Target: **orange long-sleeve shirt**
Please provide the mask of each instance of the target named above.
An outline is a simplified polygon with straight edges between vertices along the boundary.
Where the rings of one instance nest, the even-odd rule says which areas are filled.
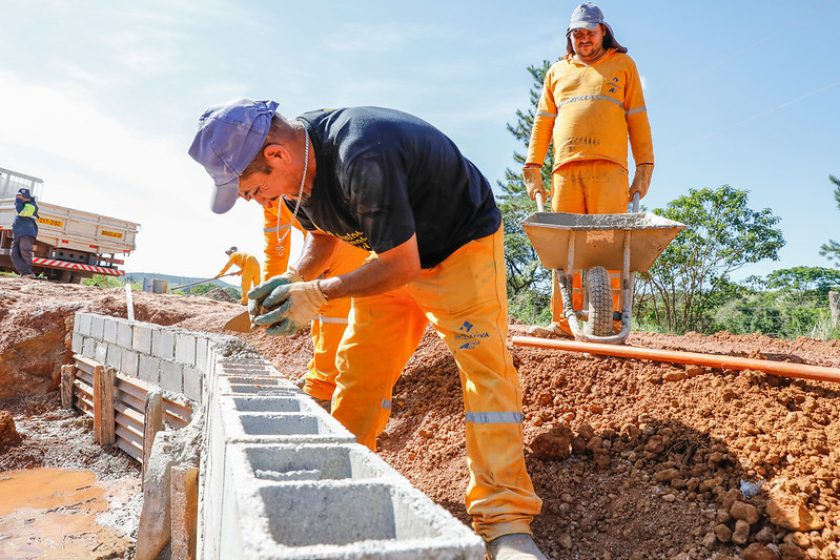
[[[547,73],[530,140],[527,163],[543,165],[550,141],[554,146],[554,169],[572,161],[595,160],[603,159],[617,163],[627,169],[628,136],[636,165],[654,162],[651,134],[640,79],[634,61],[627,55],[611,49],[592,66],[579,62],[571,54],[551,66]]]

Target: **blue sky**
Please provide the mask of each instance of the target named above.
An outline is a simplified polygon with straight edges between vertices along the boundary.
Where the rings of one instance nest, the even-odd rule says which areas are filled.
[[[357,105],[391,106],[416,114],[446,131],[495,185],[519,147],[505,129],[517,108],[527,108],[530,79],[525,67],[564,53],[564,31],[575,2],[247,2],[167,0],[131,2],[0,0],[0,165],[45,179],[45,201],[141,222],[137,251],[127,260],[127,270],[212,277],[225,262],[224,249],[233,244],[262,256],[261,210],[241,200],[232,212],[220,217],[209,212],[210,180],[186,154],[198,117],[205,107],[235,97],[274,98],[287,117],[315,108]],[[828,173],[840,176],[840,63],[834,34],[840,25],[840,2],[819,0],[810,3],[610,1],[600,3],[620,42],[628,46],[642,76],[652,126],[657,165],[646,205],[659,208],[691,188],[727,184],[749,191],[752,208],[770,208],[779,217],[787,244],[778,263],[764,262],[740,272],[762,274],[781,267],[830,265],[817,251],[828,238],[840,239],[840,212],[834,204]]]

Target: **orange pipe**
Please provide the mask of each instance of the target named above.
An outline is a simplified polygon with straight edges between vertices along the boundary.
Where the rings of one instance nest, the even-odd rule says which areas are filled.
[[[520,336],[514,336],[511,341],[515,346],[532,347],[622,357],[682,364],[688,364],[734,370],[753,370],[784,377],[821,381],[840,382],[840,368],[834,368],[812,365],[718,355],[656,349],[649,349],[620,345],[614,345]]]

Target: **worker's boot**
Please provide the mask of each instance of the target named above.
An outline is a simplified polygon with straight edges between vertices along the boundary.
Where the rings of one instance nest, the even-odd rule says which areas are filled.
[[[567,338],[571,337],[571,334],[563,330],[561,326],[557,322],[553,322],[546,326],[539,326],[539,325],[530,327],[526,332],[529,336],[541,338],[553,338],[558,337]]]
[[[534,541],[530,534],[523,533],[519,533],[501,536],[487,543],[486,554],[487,560],[547,560]]]

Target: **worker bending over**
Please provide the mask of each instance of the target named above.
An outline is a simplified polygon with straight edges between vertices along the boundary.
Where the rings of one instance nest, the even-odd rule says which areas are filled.
[[[339,344],[347,326],[350,307],[350,298],[339,298],[326,303],[311,322],[311,338],[313,345],[313,356],[301,381],[303,390],[328,411],[337,378],[336,355]],[[267,280],[288,271],[291,277],[300,278],[296,271],[288,267],[291,245],[291,228],[299,229],[308,239],[308,233],[293,216],[287,206],[279,199],[264,205],[265,264],[263,279]],[[327,278],[347,273],[360,267],[369,253],[345,243],[341,243],[328,262],[322,277]]]
[[[260,277],[260,266],[257,258],[243,251],[239,251],[236,246],[233,246],[225,252],[229,257],[227,264],[222,269],[215,277],[217,279],[224,275],[231,266],[236,265],[241,269],[234,274],[241,275],[241,303],[246,306],[248,302],[247,292],[254,286],[259,283]]]
[[[617,42],[611,27],[605,22],[602,11],[592,3],[583,3],[573,11],[567,31],[567,55],[548,69],[533,126],[523,179],[532,201],[538,192],[546,196],[541,170],[550,142],[554,145],[554,158],[551,179],[551,209],[555,212],[591,214],[625,213],[634,193],[644,197],[649,187],[654,161],[651,133],[640,79],[634,61],[626,54],[627,49]],[[529,332],[538,335],[571,333],[568,322],[564,317],[557,275],[553,272],[551,309],[553,322],[547,327],[535,327]],[[582,308],[583,297],[580,273],[573,278],[572,300],[576,308]],[[628,136],[635,160],[635,174],[632,184],[628,184]],[[611,270],[614,310],[618,310],[619,273]]]
[[[495,559],[544,559],[530,536],[530,522],[542,509],[524,462],[521,391],[518,376],[506,344],[508,325],[501,217],[488,181],[443,133],[418,118],[395,110],[367,107],[314,111],[290,121],[276,114],[276,102],[240,100],[206,110],[189,153],[204,166],[216,184],[212,208],[219,213],[229,210],[239,196],[264,205],[283,197],[303,227],[313,234],[295,268],[297,276],[286,273],[265,282],[250,292],[253,323],[267,327],[268,334],[291,335],[307,324],[328,301],[351,297],[350,321],[338,350],[336,388],[332,398],[332,414],[365,445],[375,450],[376,436],[387,424],[394,384],[429,322],[448,346],[459,369],[465,405],[467,465],[470,475],[465,504],[476,531],[488,541],[488,554]],[[317,279],[342,240],[376,254],[357,269],[337,277]]]

